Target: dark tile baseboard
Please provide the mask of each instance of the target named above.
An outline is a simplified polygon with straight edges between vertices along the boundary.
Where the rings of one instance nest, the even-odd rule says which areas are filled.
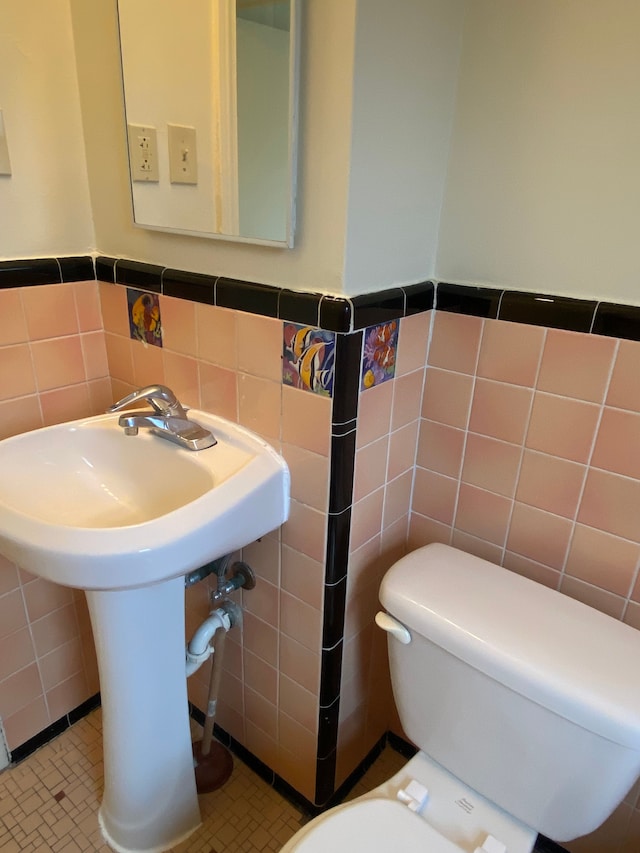
[[[62,733],[72,725],[100,706],[101,702],[100,693],[97,693],[39,733],[11,752],[11,764],[15,765],[29,756],[38,749]]]

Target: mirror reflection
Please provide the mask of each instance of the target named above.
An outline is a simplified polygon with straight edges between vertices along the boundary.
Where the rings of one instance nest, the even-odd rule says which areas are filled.
[[[134,222],[144,227],[205,236],[215,236],[253,242],[293,245],[294,206],[296,55],[297,50],[295,0],[118,0],[118,11]]]

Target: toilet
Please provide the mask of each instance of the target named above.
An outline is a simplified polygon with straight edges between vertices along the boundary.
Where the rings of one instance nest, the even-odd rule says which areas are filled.
[[[401,851],[433,853],[531,853],[539,832],[560,843],[593,831],[613,812],[640,775],[640,679],[634,671],[640,660],[640,632],[577,601],[484,560],[441,544],[430,544],[402,558],[384,575],[379,596],[384,609],[375,620],[387,633],[393,693],[404,732],[420,751],[389,781],[354,801],[328,810],[302,828],[283,849],[283,853],[395,853]]]

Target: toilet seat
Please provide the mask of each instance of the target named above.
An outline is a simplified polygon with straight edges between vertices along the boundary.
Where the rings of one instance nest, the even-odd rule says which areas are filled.
[[[301,838],[293,850],[297,853],[378,853],[396,853],[400,851],[419,851],[423,853],[461,853],[461,848],[443,836],[423,819],[398,801],[380,798],[367,798],[336,809],[317,820]]]

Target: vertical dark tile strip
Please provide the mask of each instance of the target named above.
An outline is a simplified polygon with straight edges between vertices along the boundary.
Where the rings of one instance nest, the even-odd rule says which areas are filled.
[[[96,257],[95,264],[96,276],[97,280],[111,283],[115,283],[115,269],[116,259],[111,257],[103,256]]]
[[[361,331],[352,334],[336,334],[336,349],[332,420],[332,441],[329,491],[330,499],[330,511],[327,521],[327,544],[325,572],[320,697],[317,749],[316,780],[316,803],[325,804],[335,791],[335,777],[341,680],[348,558],[355,459],[355,444],[362,338]]]
[[[357,417],[358,398],[363,332],[359,331],[352,334],[336,334],[335,359],[335,369],[332,424],[336,425],[351,421]]]

